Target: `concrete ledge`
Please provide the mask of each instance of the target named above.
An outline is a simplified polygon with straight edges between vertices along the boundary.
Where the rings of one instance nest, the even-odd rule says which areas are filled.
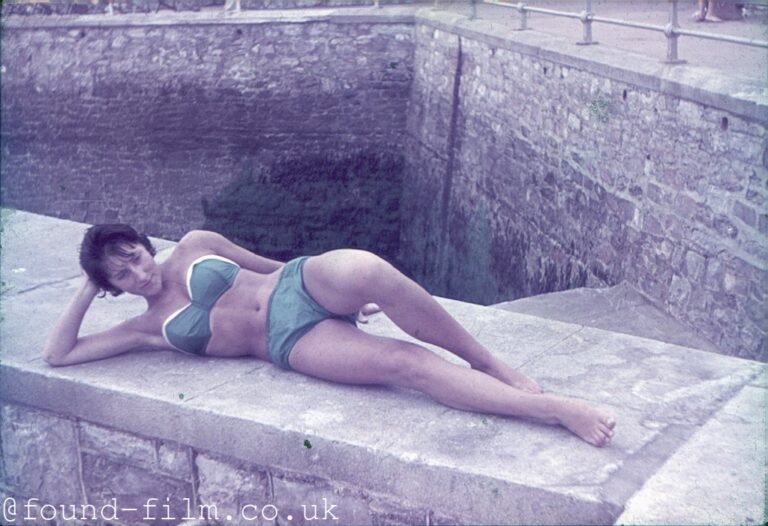
[[[707,105],[751,121],[768,124],[768,94],[763,80],[722,75],[708,68],[686,65],[664,65],[657,60],[641,55],[604,46],[576,46],[566,39],[533,30],[519,32],[505,24],[480,18],[471,21],[467,16],[417,5],[399,5],[379,8],[371,7],[350,7],[245,11],[229,16],[219,9],[208,9],[197,12],[164,12],[160,14],[135,14],[68,16],[37,16],[9,17],[2,22],[4,31],[47,28],[120,27],[185,25],[232,25],[274,23],[278,22],[291,24],[325,22],[331,23],[422,24],[481,42],[493,47],[505,49],[565,66],[587,71],[607,78]]]
[[[581,288],[544,294],[497,304],[492,306],[509,311],[596,328],[643,337],[710,352],[722,352],[715,345],[703,338],[693,330],[684,326],[665,313],[650,300],[624,281],[617,286],[601,289]]]
[[[384,501],[406,511],[404,523],[456,522],[493,524],[613,523],[647,481],[661,481],[670,503],[680,498],[690,505],[711,505],[714,498],[729,517],[754,515],[762,500],[762,457],[738,458],[743,485],[685,496],[685,486],[662,482],[679,479],[681,471],[665,472],[671,458],[696,461],[696,474],[724,468],[722,457],[701,449],[724,439],[720,415],[734,412],[764,414],[766,365],[602,330],[448,300],[439,300],[480,340],[514,366],[539,379],[547,391],[579,397],[611,408],[620,421],[613,444],[596,450],[564,430],[521,420],[461,412],[441,406],[418,393],[399,389],[337,385],[308,378],[257,360],[200,358],[167,351],[147,351],[65,368],[50,368],[38,357],[46,334],[75,288],[78,272],[75,254],[85,225],[14,211],[4,211],[2,241],[2,325],[0,329],[0,400],[8,416],[24,410],[49,412],[81,428],[79,441],[93,440],[93,429],[190,450],[196,470],[207,470],[204,459],[220,457],[259,468],[272,483],[264,497],[278,502],[289,477],[309,477],[359,495],[369,504],[367,515],[352,514],[352,501],[345,501],[348,522],[369,523]],[[6,416],[0,426],[3,452],[2,489],[5,494],[31,499],[29,487],[47,487],[33,472],[19,473],[24,444],[12,417]],[[96,301],[85,322],[85,331],[100,330],[142,309],[141,300],[122,298]],[[376,315],[365,329],[374,334],[406,337],[383,315]],[[753,426],[734,436],[748,445],[762,440],[764,431]],[[631,519],[640,524],[650,517],[638,503],[633,505]],[[205,482],[192,477],[193,493],[199,499]],[[103,476],[121,477],[114,469]],[[655,507],[654,518],[666,512]]]

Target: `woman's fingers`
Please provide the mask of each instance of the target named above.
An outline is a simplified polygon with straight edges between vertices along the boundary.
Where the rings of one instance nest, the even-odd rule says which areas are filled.
[[[373,303],[369,303],[362,306],[358,312],[357,319],[358,323],[368,323],[368,315],[376,313],[381,311],[381,308],[377,304]]]
[[[360,310],[360,312],[366,315],[368,315],[376,313],[381,311],[381,308],[375,303],[366,303]]]

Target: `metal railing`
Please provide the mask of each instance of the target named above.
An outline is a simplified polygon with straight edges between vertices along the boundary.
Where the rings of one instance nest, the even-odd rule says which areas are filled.
[[[592,38],[592,24],[596,22],[648,30],[663,33],[667,40],[667,50],[664,62],[668,64],[679,64],[686,62],[678,57],[678,38],[683,35],[768,49],[768,41],[750,39],[732,36],[688,30],[681,28],[678,23],[678,0],[670,0],[668,24],[662,26],[597,16],[592,10],[592,0],[585,0],[585,9],[581,12],[570,12],[529,6],[522,2],[515,4],[502,2],[497,0],[483,0],[484,4],[496,5],[516,9],[519,16],[519,24],[517,30],[523,31],[528,29],[528,13],[539,13],[554,16],[577,19],[582,22],[583,30],[582,40],[578,41],[577,45],[591,45],[599,43]],[[477,0],[470,0],[472,9],[470,19],[477,18],[476,7]],[[435,0],[435,7],[438,8],[438,0]]]

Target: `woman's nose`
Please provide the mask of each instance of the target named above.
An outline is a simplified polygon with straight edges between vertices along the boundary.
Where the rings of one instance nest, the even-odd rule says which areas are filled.
[[[139,267],[135,267],[134,270],[134,275],[139,282],[143,282],[147,279],[148,274],[145,270]]]

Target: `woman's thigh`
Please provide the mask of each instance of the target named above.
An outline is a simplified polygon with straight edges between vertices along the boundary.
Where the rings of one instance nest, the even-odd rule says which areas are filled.
[[[294,370],[312,376],[339,383],[394,385],[405,387],[415,387],[424,375],[432,360],[441,358],[423,347],[401,340],[370,335],[345,322],[329,319],[319,323],[296,343],[289,356],[289,363]]]
[[[304,286],[311,296],[322,306],[331,312],[338,314],[348,314],[356,311],[366,303],[377,301],[377,295],[383,283],[394,282],[389,278],[398,273],[389,263],[372,253],[354,249],[341,249],[308,258],[303,269]]]

